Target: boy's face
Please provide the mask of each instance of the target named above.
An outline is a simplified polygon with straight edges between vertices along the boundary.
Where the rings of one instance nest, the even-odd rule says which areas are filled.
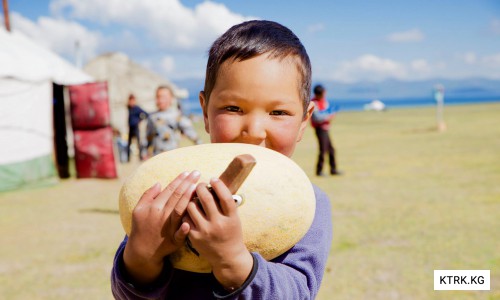
[[[290,157],[294,151],[296,143],[300,141],[308,121],[312,113],[314,107],[311,103],[304,118],[303,104],[299,92],[299,73],[295,63],[292,59],[286,58],[282,60],[274,59],[268,59],[267,55],[262,55],[243,61],[228,60],[222,64],[207,106],[206,107],[204,94],[200,92],[200,101],[204,114],[205,128],[213,143],[245,143],[258,145],[272,149]]]
[[[171,106],[173,98],[171,91],[167,88],[162,88],[157,91],[156,98],[156,103],[158,110],[163,111],[167,109]]]

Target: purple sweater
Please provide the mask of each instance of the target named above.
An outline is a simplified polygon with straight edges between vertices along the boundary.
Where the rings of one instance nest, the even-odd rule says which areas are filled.
[[[314,299],[318,293],[330,249],[332,238],[332,226],[330,202],[326,194],[314,185],[316,200],[316,208],[313,223],[304,237],[288,251],[269,262],[257,253],[252,253],[254,260],[254,264],[251,274],[242,287],[231,293],[225,291],[217,282],[212,274],[202,273],[195,273],[174,269],[166,258],[163,273],[156,282],[146,287],[136,287],[127,277],[123,261],[123,253],[127,240],[127,236],[116,251],[111,277],[111,287],[115,299],[267,299]]]

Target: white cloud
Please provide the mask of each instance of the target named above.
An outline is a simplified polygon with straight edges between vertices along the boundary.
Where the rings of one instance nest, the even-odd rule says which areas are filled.
[[[324,31],[326,27],[325,26],[323,23],[316,23],[308,26],[307,31],[310,33],[314,33],[322,31]]]
[[[206,49],[213,40],[231,26],[249,19],[256,19],[252,17],[248,17],[232,12],[225,5],[209,1],[205,1],[199,4],[193,9],[183,6],[179,0],[129,0],[125,1],[117,0],[88,0],[84,1],[76,0],[53,0],[51,4],[51,11],[56,15],[62,16],[67,15],[75,18],[107,24],[114,23],[139,29],[145,30],[147,35],[156,40],[166,49]]]
[[[93,57],[96,53],[97,49],[102,38],[100,33],[90,31],[78,23],[61,19],[55,19],[47,17],[39,17],[36,23],[15,12],[11,14],[12,20],[12,26],[14,30],[18,30],[22,32],[33,39],[39,44],[56,52],[70,60],[74,59],[76,54],[76,49],[75,45],[78,40],[80,47],[80,51],[83,60]]]
[[[419,59],[412,61],[410,64],[411,69],[416,72],[421,73],[428,73],[431,71],[431,67],[427,60],[423,59]]]
[[[161,65],[162,71],[168,74],[172,73],[175,69],[175,61],[173,57],[171,56],[164,56],[161,60]]]
[[[472,52],[465,52],[467,53],[459,54],[458,56],[459,60],[460,60],[469,65],[471,65],[475,64],[478,60],[476,53]]]
[[[455,55],[458,61],[466,64],[471,67],[486,68],[496,67],[500,67],[500,53],[491,54],[489,55],[479,56],[474,52],[466,52]]]
[[[378,81],[390,78],[404,79],[407,75],[406,67],[402,64],[390,59],[381,58],[372,54],[365,54],[352,61],[345,61],[341,63],[339,69],[332,75],[333,79],[343,81],[368,80]]]
[[[413,29],[408,31],[400,32],[396,32],[391,34],[387,36],[387,40],[391,41],[392,42],[418,42],[422,41],[425,37],[423,33],[418,29]]]

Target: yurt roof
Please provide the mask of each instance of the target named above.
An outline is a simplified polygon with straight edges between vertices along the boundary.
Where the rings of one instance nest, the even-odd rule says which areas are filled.
[[[19,80],[36,82],[37,81],[50,80],[58,84],[64,85],[79,84],[94,81],[92,77],[74,66],[50,50],[43,47],[35,43],[22,33],[17,31],[9,32],[0,27],[0,66],[0,78],[14,78]]]

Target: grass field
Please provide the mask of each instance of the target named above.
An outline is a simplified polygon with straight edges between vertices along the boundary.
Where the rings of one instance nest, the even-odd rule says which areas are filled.
[[[397,109],[384,112],[341,112],[335,121],[332,132],[340,169],[346,173],[342,176],[318,178],[313,175],[317,149],[316,141],[311,128],[307,129],[305,137],[296,150],[294,160],[302,166],[313,182],[331,195],[334,235],[330,257],[318,299],[500,299],[500,103],[495,104],[452,106],[446,107],[445,116],[448,130],[442,133],[435,130],[434,108]],[[138,166],[137,162],[119,166],[120,179],[114,180],[65,180],[54,186],[0,194],[0,299],[111,299],[109,276],[114,253],[123,236],[117,208],[117,194],[125,177]],[[491,291],[433,291],[433,273],[434,269],[491,269]]]

